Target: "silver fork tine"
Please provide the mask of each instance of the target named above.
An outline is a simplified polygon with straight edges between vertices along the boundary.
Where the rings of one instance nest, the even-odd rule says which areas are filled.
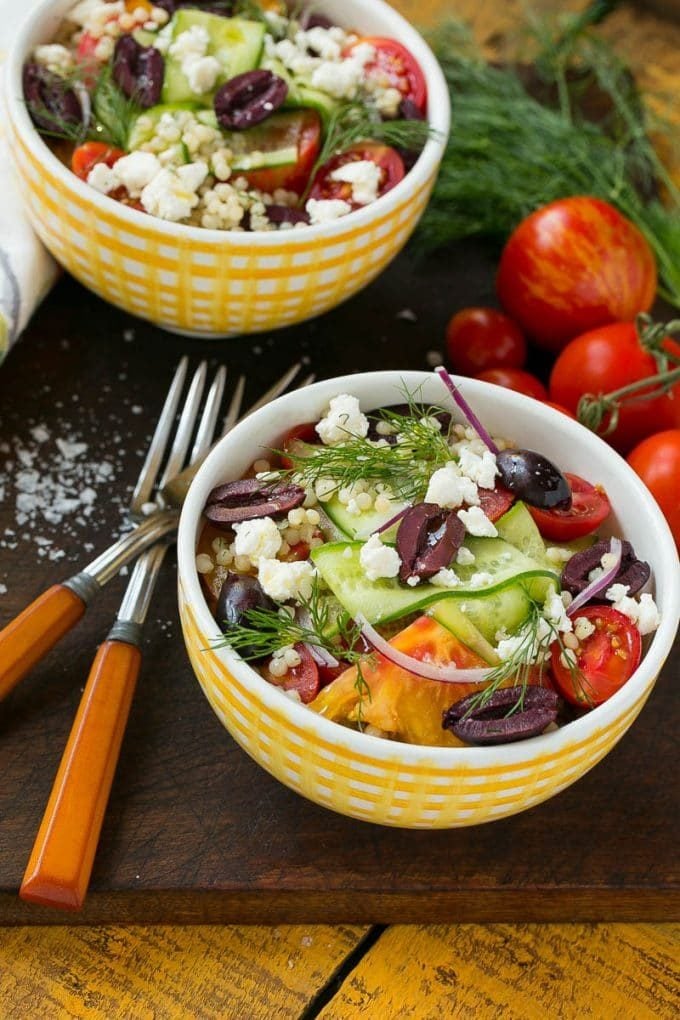
[[[150,444],[131,499],[131,507],[133,512],[141,514],[141,507],[150,501],[151,493],[160,468],[177,410],[188,367],[188,359],[185,355],[178,365]]]
[[[242,403],[245,387],[245,376],[241,375],[239,379],[223,423],[222,436],[226,435],[234,426],[238,420]]]
[[[298,384],[297,389],[301,389],[306,387],[314,382],[316,378],[316,373],[310,373]]]
[[[174,442],[159,485],[160,490],[172,478],[179,473],[182,469],[197,419],[207,372],[207,363],[203,360],[195,371],[176,431]]]
[[[213,442],[213,437],[226,382],[227,374],[227,369],[223,365],[217,371],[207,397],[202,417],[197,432],[194,444],[189,459],[189,464],[204,458]]]

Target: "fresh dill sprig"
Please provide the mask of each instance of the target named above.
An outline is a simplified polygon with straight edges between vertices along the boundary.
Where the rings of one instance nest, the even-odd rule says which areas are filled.
[[[285,453],[293,465],[289,472],[307,486],[321,479],[332,479],[338,490],[362,480],[375,484],[381,483],[398,498],[409,501],[424,497],[432,473],[455,458],[446,437],[433,422],[435,414],[443,412],[440,408],[419,409],[417,415],[404,415],[388,409],[381,409],[380,419],[389,424],[398,441],[391,445],[352,435],[349,431],[346,440],[336,445],[314,447],[311,455],[298,454],[293,449]]]
[[[121,90],[114,80],[111,65],[105,64],[96,82],[92,96],[92,105],[95,122],[94,137],[122,149],[127,149],[132,124],[143,111],[134,98],[130,98]]]

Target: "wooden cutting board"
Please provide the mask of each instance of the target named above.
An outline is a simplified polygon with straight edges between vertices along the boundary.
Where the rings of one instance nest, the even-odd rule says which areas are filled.
[[[0,923],[370,922],[589,920],[670,920],[679,916],[677,761],[679,644],[640,718],[614,751],[585,778],[549,802],[519,816],[481,827],[429,833],[382,828],[341,817],[303,800],[273,780],[239,749],[213,715],[189,667],[176,617],[174,561],[169,556],[146,630],[143,667],[83,914],[65,915],[21,903],[16,894],[96,645],[104,638],[121,596],[124,578],[113,583],[77,628],[0,707]],[[248,399],[254,399],[293,360],[302,356],[320,377],[378,368],[427,368],[432,350],[440,353],[447,316],[464,305],[493,303],[494,249],[468,244],[420,265],[405,255],[377,282],[349,303],[315,322],[251,340],[192,342],[166,334],[110,308],[68,279],[62,280],[0,372],[0,465],[15,458],[20,446],[36,451],[35,428],[41,425],[51,431],[35,463],[47,471],[55,436],[88,444],[84,458],[113,465],[113,481],[97,483],[98,496],[88,525],[16,525],[14,488],[6,484],[0,514],[0,625],[10,619],[33,597],[86,562],[116,530],[175,363],[183,351],[229,365],[232,386],[239,372],[248,373]],[[37,537],[54,542],[41,557]],[[55,547],[65,552],[63,559],[49,560]]]

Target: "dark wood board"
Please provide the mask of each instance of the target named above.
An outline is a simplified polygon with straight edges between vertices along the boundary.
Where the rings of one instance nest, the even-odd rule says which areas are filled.
[[[660,920],[680,919],[677,853],[679,808],[674,770],[679,722],[676,686],[680,669],[680,645],[676,647],[642,716],[611,754],[585,778],[549,802],[517,816],[480,827],[429,833],[384,828],[347,819],[305,801],[270,778],[236,746],[213,714],[192,673],[182,643],[175,602],[174,559],[168,557],[143,644],[145,660],[123,747],[85,909],[81,915],[66,915],[21,903],[16,894],[97,642],[104,638],[121,596],[124,579],[113,582],[77,628],[0,707],[0,923],[357,922]],[[108,490],[101,486],[90,525],[60,537],[67,555],[57,563],[37,554],[36,529],[14,549],[0,547],[0,581],[8,590],[0,599],[0,624],[6,622],[32,598],[88,561],[85,541],[103,549],[119,518],[177,359],[184,351],[228,364],[233,375],[248,373],[248,398],[253,398],[300,355],[320,377],[367,369],[428,367],[428,352],[441,351],[445,321],[454,309],[493,302],[494,249],[466,244],[421,265],[405,254],[369,289],[334,312],[300,327],[251,339],[199,343],[169,335],[109,307],[68,279],[60,282],[0,371],[0,442],[30,441],[30,429],[41,423],[64,435],[70,430],[89,445],[88,456],[115,459],[115,477]],[[15,525],[14,492],[7,489],[0,510],[0,537]],[[61,530],[46,525],[41,532],[54,537]]]

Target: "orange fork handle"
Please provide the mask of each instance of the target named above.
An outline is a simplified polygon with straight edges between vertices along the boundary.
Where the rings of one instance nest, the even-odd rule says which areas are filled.
[[[81,618],[86,610],[86,603],[69,588],[63,585],[54,585],[40,596],[0,632],[0,699],[6,696],[14,687]]]
[[[81,909],[86,895],[99,836],[141,663],[141,652],[135,645],[109,640],[100,646],[93,664],[27,867],[19,894],[23,900],[72,911]]]

